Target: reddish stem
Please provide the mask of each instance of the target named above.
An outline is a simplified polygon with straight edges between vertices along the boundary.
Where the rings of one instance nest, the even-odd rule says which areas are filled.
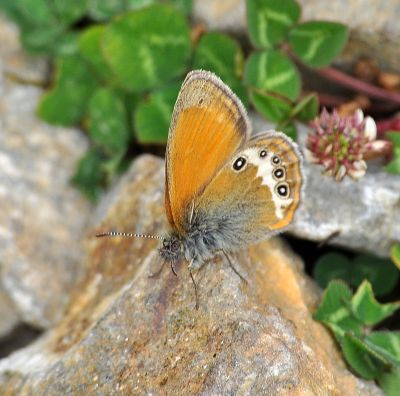
[[[334,95],[325,93],[319,93],[318,91],[318,96],[320,105],[323,107],[331,106],[333,107],[337,107],[346,102],[350,99],[343,96]]]
[[[331,67],[327,67],[317,71],[320,75],[328,79],[335,81],[341,85],[351,89],[365,94],[373,98],[379,99],[396,103],[396,104],[400,105],[400,94],[394,93],[396,92],[391,92],[358,79],[354,77],[348,75]]]
[[[319,103],[323,107],[338,107],[343,104],[352,100],[347,97],[322,93],[318,92]],[[392,102],[373,102],[367,107],[368,114],[375,113],[385,113],[392,112],[398,110],[398,105]]]

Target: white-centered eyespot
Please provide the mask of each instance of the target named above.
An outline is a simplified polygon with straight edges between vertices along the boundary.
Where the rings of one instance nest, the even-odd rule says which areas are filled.
[[[279,165],[281,162],[281,160],[279,156],[278,155],[274,155],[271,160],[271,162],[275,165]]]
[[[277,180],[283,180],[285,179],[286,173],[285,168],[281,166],[274,169],[272,173],[274,179]]]
[[[278,195],[280,198],[285,199],[289,197],[290,193],[290,188],[288,184],[289,183],[284,182],[277,184],[277,186],[275,187],[275,191]]]
[[[233,169],[238,172],[244,169],[245,165],[246,165],[247,161],[245,157],[238,157],[234,162],[232,166]]]
[[[267,151],[264,149],[263,149],[259,151],[259,157],[262,159],[267,157]]]

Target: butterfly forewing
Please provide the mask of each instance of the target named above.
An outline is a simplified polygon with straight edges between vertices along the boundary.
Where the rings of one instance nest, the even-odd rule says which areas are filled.
[[[302,177],[301,156],[295,144],[282,133],[272,132],[265,132],[255,136],[241,149],[233,156],[207,186],[202,194],[195,202],[195,211],[204,229],[210,230],[226,241],[226,245],[232,248],[237,247],[263,239],[267,236],[283,229],[291,222],[299,203],[302,186]]]
[[[195,71],[188,74],[179,94],[173,113],[169,134],[166,155],[166,193],[165,202],[168,219],[174,230],[181,233],[185,232],[193,203],[224,165],[241,146],[247,141],[249,132],[249,124],[244,108],[239,100],[221,80],[211,73],[202,71]]]

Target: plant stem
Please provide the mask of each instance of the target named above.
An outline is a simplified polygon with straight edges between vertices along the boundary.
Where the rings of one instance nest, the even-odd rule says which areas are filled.
[[[358,79],[354,77],[348,75],[338,70],[331,67],[327,67],[316,71],[321,75],[326,78],[334,81],[341,85],[356,91],[361,92],[367,95],[372,98],[380,99],[386,101],[392,102],[400,105],[400,94],[394,93],[396,92],[391,92]]]
[[[322,93],[318,92],[318,96],[320,105],[323,106],[333,106],[337,107],[349,100],[349,98],[343,96],[333,95],[325,93]]]

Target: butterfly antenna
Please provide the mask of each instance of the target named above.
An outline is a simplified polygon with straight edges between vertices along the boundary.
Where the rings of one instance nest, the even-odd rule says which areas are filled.
[[[141,234],[126,232],[108,231],[110,232],[107,232],[96,234],[96,237],[134,237],[143,238],[156,239],[163,240],[166,238],[156,235],[151,235]]]

